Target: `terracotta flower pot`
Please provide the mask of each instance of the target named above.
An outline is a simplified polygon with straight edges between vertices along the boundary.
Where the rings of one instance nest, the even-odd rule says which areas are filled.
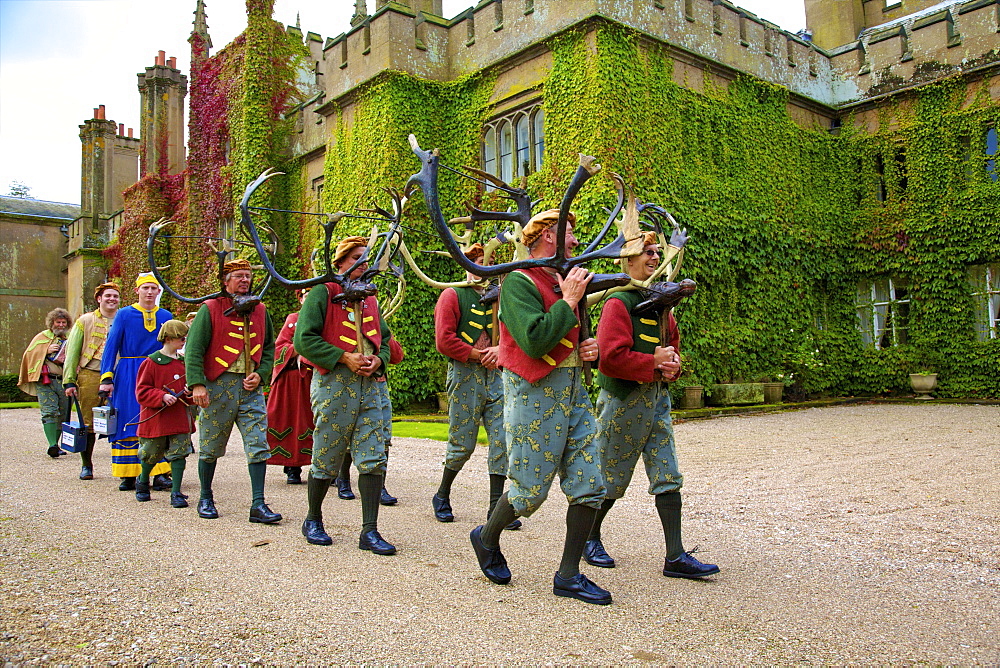
[[[684,393],[681,404],[681,409],[698,409],[703,407],[703,394],[704,390],[703,386],[688,386],[684,388]]]

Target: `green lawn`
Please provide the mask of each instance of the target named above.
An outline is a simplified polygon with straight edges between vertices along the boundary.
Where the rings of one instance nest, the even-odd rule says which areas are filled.
[[[393,422],[393,437],[423,438],[441,441],[448,441],[448,423],[399,422]],[[487,444],[487,436],[485,430],[480,426],[477,442],[481,444]]]
[[[36,402],[12,402],[10,403],[0,403],[0,409],[17,408],[38,408],[39,404]]]

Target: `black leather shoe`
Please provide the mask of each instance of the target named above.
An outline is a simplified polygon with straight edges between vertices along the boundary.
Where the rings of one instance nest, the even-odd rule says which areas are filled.
[[[254,523],[274,524],[282,521],[282,515],[278,513],[273,512],[264,502],[251,508],[249,516],[249,522]]]
[[[384,506],[392,506],[397,504],[398,500],[397,498],[390,495],[387,491],[383,485],[380,496],[380,504]]]
[[[178,493],[171,493],[171,506],[175,508],[185,508],[189,506],[189,504],[185,495]]]
[[[214,499],[208,498],[210,499],[200,499],[198,503],[197,510],[199,517],[206,519],[215,519],[219,517],[219,514],[214,503]]]
[[[436,494],[432,497],[432,505],[436,519],[440,522],[450,522],[454,521],[454,517],[450,503],[450,499],[441,497]]]
[[[470,532],[470,539],[480,567],[484,575],[491,581],[497,584],[506,585],[511,581],[511,574],[504,556],[499,548],[491,549],[484,546],[481,539],[481,533],[484,525],[480,525]]]
[[[370,551],[376,554],[383,555],[392,555],[396,554],[396,549],[394,546],[383,539],[377,530],[371,530],[360,535],[359,542],[359,549]]]
[[[516,519],[508,525],[503,529],[511,531],[519,530],[523,525],[520,519]]]
[[[150,484],[147,482],[140,482],[136,482],[136,488],[135,497],[137,501],[144,502],[151,500],[150,489]]]
[[[171,489],[172,485],[172,481],[162,474],[154,476],[151,485],[152,490],[157,491],[165,491]]]
[[[356,498],[352,490],[350,480],[341,478],[338,477],[335,481],[335,485],[337,486],[338,494],[338,498],[345,500],[352,500]]]
[[[119,487],[118,486],[119,491],[134,491],[136,488],[136,477],[126,477],[121,479]]]
[[[59,457],[62,453],[61,449],[57,446],[49,446],[47,450],[48,456],[55,459]]]
[[[557,571],[554,577],[553,593],[558,596],[573,598],[592,604],[605,605],[612,603],[612,597],[610,593],[588,579],[584,574],[580,573],[573,577],[567,579],[560,576]]]
[[[284,467],[284,471],[286,474],[286,484],[293,485],[300,485],[304,483],[301,477],[301,467]]]
[[[308,519],[303,522],[302,529],[302,533],[310,544],[327,546],[332,545],[332,539],[325,531],[324,525],[321,520],[310,520]]]
[[[584,560],[589,564],[597,567],[606,568],[614,568],[616,564],[615,560],[607,553],[600,539],[586,540],[583,554]]]
[[[712,564],[704,564],[691,555],[695,550],[692,551],[684,552],[681,556],[674,560],[665,559],[663,571],[663,575],[669,577],[677,577],[694,579],[708,576],[716,574],[720,572],[719,566]]]
[[[81,480],[93,480],[94,478],[93,471],[92,467],[87,466],[83,466],[80,473],[79,478]]]

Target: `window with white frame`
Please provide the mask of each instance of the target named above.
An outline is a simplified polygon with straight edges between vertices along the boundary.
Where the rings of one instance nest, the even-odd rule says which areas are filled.
[[[220,237],[225,240],[235,244],[237,237],[237,225],[234,218],[230,217],[225,217],[220,222]],[[227,261],[232,259],[235,257],[235,253],[230,253],[226,257]]]
[[[1000,338],[1000,263],[994,264],[973,265],[968,268],[968,277],[971,293],[975,307],[975,323],[977,339],[982,341]]]
[[[488,122],[484,130],[482,152],[482,160],[483,170],[498,177],[505,182],[513,185],[513,181],[536,171],[541,167],[544,157],[544,113],[540,101],[535,101],[527,106],[508,112]]]
[[[883,277],[859,283],[857,301],[858,326],[865,344],[881,349],[906,343],[908,326],[910,297],[908,284],[904,279]]]

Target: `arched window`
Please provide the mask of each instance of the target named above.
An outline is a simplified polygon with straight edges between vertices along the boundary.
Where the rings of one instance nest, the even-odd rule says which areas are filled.
[[[526,176],[532,171],[531,166],[531,147],[528,115],[524,114],[519,117],[516,122],[516,154],[517,158],[515,175],[520,176]]]
[[[532,118],[531,123],[535,132],[534,145],[532,148],[535,155],[535,169],[541,169],[543,161],[545,157],[545,110],[539,107]]]
[[[544,151],[544,110],[539,106],[534,113],[532,120],[533,130],[533,140],[534,170],[540,169],[543,163]]]
[[[486,132],[484,137],[483,154],[483,170],[494,175],[497,173],[497,157],[496,132],[493,127],[489,127]]]
[[[483,170],[498,177],[509,184],[515,177],[526,176],[536,171],[541,167],[544,153],[544,116],[540,101],[537,101],[494,118],[486,125],[483,136],[482,157],[482,166]]]
[[[509,121],[505,121],[500,125],[499,158],[500,178],[505,182],[510,183],[513,177],[513,138],[511,125]]]

